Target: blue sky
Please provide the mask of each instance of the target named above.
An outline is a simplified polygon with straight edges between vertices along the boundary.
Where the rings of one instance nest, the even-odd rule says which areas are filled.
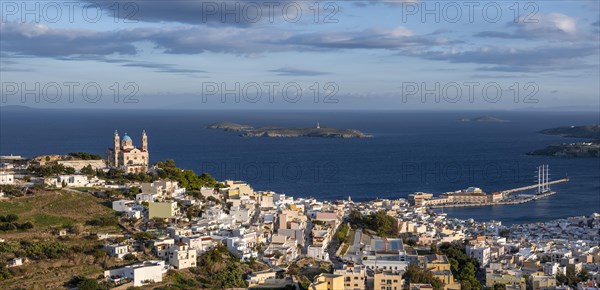
[[[38,107],[117,108],[358,109],[477,109],[580,108],[599,110],[599,1],[472,1],[403,1],[381,0],[349,1],[120,1],[1,1],[0,69],[2,85],[2,105],[17,104]],[[83,87],[102,90],[102,95],[82,91]],[[69,86],[64,83],[74,84],[73,97],[69,99]],[[48,98],[35,99],[35,92]]]

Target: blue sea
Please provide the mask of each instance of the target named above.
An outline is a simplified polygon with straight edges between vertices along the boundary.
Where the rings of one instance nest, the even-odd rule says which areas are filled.
[[[102,154],[111,144],[115,129],[122,135],[126,133],[139,145],[142,129],[148,133],[150,157],[152,162],[173,158],[179,167],[209,173],[219,180],[232,179],[248,181],[257,190],[270,190],[298,197],[314,197],[327,200],[346,199],[361,201],[378,198],[406,198],[408,194],[418,191],[438,194],[474,186],[491,192],[537,183],[536,166],[548,163],[552,180],[568,176],[572,181],[552,186],[557,194],[548,198],[525,204],[489,207],[444,209],[450,217],[473,218],[480,221],[499,220],[506,224],[540,221],[600,212],[600,159],[584,158],[580,159],[529,156],[524,153],[556,143],[579,141],[574,139],[538,134],[539,130],[556,126],[600,123],[598,112],[550,112],[528,111],[476,112],[395,111],[359,112],[260,111],[74,110],[26,109],[22,110],[2,110],[0,117],[0,155],[12,154],[30,157],[45,154],[61,154],[78,151]],[[236,133],[205,129],[206,124],[228,121],[256,126],[312,127],[319,123],[323,127],[354,128],[374,136],[366,139],[294,138],[241,138]],[[511,121],[494,123],[460,122],[460,118],[469,118],[488,115]]]

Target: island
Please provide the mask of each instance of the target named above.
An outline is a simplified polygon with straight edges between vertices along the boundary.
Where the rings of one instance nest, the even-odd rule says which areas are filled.
[[[558,135],[566,137],[579,138],[588,138],[593,139],[600,140],[600,125],[584,125],[582,126],[566,126],[560,127],[541,130],[539,133],[550,135]]]
[[[463,118],[459,119],[459,121],[464,122],[508,122],[508,120],[505,120],[498,118],[490,116],[479,116],[481,117],[469,118]]]
[[[206,127],[206,128],[211,129],[221,129],[225,131],[237,132],[254,129],[252,128],[254,127],[247,125],[240,124],[229,122],[217,122],[219,123],[214,123],[207,126]]]
[[[230,122],[218,122],[205,127],[209,129],[219,129],[232,132],[240,132],[242,137],[269,137],[273,138],[280,137],[310,137],[333,138],[368,138],[373,136],[365,134],[358,130],[354,129],[346,129],[321,127],[318,123],[316,127],[310,128],[284,128],[270,127],[254,128],[253,126],[238,124]]]
[[[600,157],[600,125],[584,125],[582,126],[565,126],[541,130],[539,133],[550,135],[557,135],[569,138],[576,138],[591,139],[585,142],[580,142],[557,144],[550,145],[545,148],[526,153],[529,155],[555,156],[558,157]]]

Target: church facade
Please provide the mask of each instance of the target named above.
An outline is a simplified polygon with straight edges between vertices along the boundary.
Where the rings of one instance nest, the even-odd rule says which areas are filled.
[[[107,153],[107,158],[109,167],[118,168],[123,170],[127,173],[143,173],[147,172],[149,163],[149,157],[147,137],[145,130],[142,133],[142,142],[141,147],[135,147],[131,138],[126,133],[121,140],[117,131],[115,131],[112,148],[108,148]]]

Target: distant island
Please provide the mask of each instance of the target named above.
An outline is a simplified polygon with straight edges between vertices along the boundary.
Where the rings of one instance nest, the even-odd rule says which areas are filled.
[[[211,129],[221,129],[225,131],[239,132],[241,131],[250,130],[254,128],[250,125],[246,125],[229,122],[220,122],[218,123],[211,124],[207,126],[206,127],[206,128]]]
[[[241,132],[240,136],[247,137],[269,137],[273,138],[278,137],[310,137],[333,138],[367,138],[372,136],[365,134],[358,130],[352,129],[345,129],[321,127],[318,123],[316,127],[310,128],[255,128],[249,125],[245,125],[229,122],[220,122],[205,126],[209,129],[219,129],[231,132]]]
[[[508,122],[508,120],[505,120],[490,116],[479,116],[481,117],[469,118],[463,118],[459,119],[459,121],[464,122]]]
[[[539,133],[550,135],[558,135],[566,137],[579,138],[587,138],[591,139],[600,140],[600,125],[585,125],[583,126],[566,126],[560,127],[541,130]]]
[[[583,126],[566,126],[541,130],[539,133],[550,135],[557,135],[572,138],[580,138],[591,139],[586,142],[567,143],[550,145],[543,149],[539,149],[526,154],[531,155],[553,156],[562,157],[600,157],[600,125],[585,125]]]

